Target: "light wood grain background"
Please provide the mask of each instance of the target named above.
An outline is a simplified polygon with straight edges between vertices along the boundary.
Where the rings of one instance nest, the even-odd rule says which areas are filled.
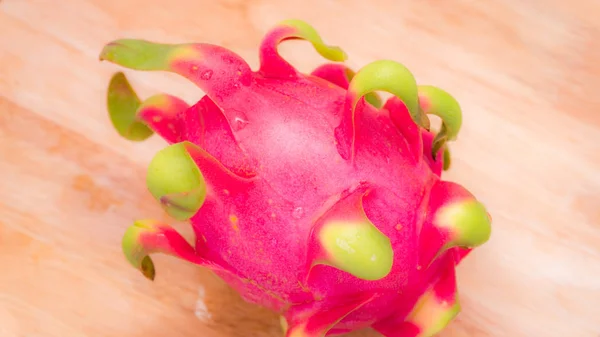
[[[492,239],[463,263],[458,271],[463,311],[444,333],[445,337],[477,336],[600,337],[600,42],[600,3],[596,0],[450,0],[374,1],[174,0],[2,0],[0,10],[0,336],[47,337],[180,337],[281,336],[275,315],[244,303],[211,273],[167,257],[155,256],[159,276],[152,284],[127,265],[120,252],[120,239],[125,229],[136,217],[165,217],[144,187],[145,168],[154,152],[165,144],[157,137],[143,143],[131,143],[120,138],[111,127],[105,107],[105,87],[116,66],[98,62],[97,55],[105,42],[125,36],[168,42],[208,42],[222,45],[239,53],[256,69],[259,42],[267,29],[280,20],[293,17],[310,21],[329,43],[342,46],[350,56],[349,64],[357,68],[375,59],[390,58],[406,64],[421,82],[448,88],[461,102],[465,116],[464,129],[452,147],[455,162],[447,178],[464,184],[488,205],[494,220]],[[160,92],[174,93],[192,103],[203,94],[188,82],[169,74],[127,72],[142,97]],[[288,59],[307,72],[324,61],[303,42],[289,42],[281,47]]]

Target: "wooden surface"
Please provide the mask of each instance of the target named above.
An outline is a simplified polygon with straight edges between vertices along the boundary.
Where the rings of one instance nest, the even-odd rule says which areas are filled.
[[[281,336],[275,315],[246,304],[208,272],[171,258],[156,256],[159,275],[151,284],[126,264],[119,247],[124,230],[136,217],[165,217],[144,187],[145,168],[154,152],[165,144],[157,137],[143,143],[131,143],[120,138],[112,128],[105,109],[105,90],[110,76],[117,68],[96,59],[104,43],[119,37],[135,37],[168,42],[199,41],[219,44],[238,52],[256,69],[258,45],[265,31],[278,21],[295,16],[311,22],[328,42],[342,46],[350,56],[349,64],[357,68],[375,59],[390,58],[406,64],[420,81],[450,89],[464,108],[464,129],[453,146],[454,164],[447,178],[462,183],[487,204],[494,219],[492,239],[463,263],[458,271],[463,311],[442,336],[600,337],[600,67],[600,3],[596,0],[477,0],[366,1],[176,0],[154,2],[166,10],[142,0],[4,0],[0,2],[0,302],[0,336],[46,337]],[[177,94],[191,103],[203,94],[187,81],[168,74],[127,72],[142,97],[162,91]],[[306,72],[323,61],[306,43],[289,42],[281,47],[289,60]]]

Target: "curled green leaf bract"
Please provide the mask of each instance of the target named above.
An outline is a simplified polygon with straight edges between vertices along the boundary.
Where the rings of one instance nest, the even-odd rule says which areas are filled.
[[[100,54],[100,60],[105,60],[132,69],[146,71],[155,71],[170,70],[173,61],[179,59],[192,59],[201,57],[200,53],[195,50],[193,45],[187,44],[165,44],[136,39],[120,39],[107,44],[102,50]]]
[[[436,226],[447,230],[451,235],[450,247],[457,247],[473,248],[481,245],[488,241],[491,236],[491,221],[488,213],[484,205],[476,200],[467,200],[463,201],[459,201],[446,205],[436,212]]]
[[[142,141],[152,136],[154,132],[145,124],[137,118],[137,112],[141,105],[141,102],[126,77],[121,71],[113,75],[109,83],[107,95],[107,104],[109,115],[111,122],[119,134],[126,139],[133,141]]]
[[[325,224],[319,235],[321,244],[328,255],[324,263],[345,271],[359,278],[367,280],[378,280],[388,275],[391,270],[393,262],[393,251],[389,238],[382,233],[369,221],[359,222],[336,221]]]
[[[441,118],[447,140],[455,140],[459,132],[462,125],[462,111],[459,104],[454,97],[447,92],[437,87],[426,85],[419,85],[418,90],[419,98],[421,102],[421,107],[425,114],[432,114]]]
[[[290,19],[288,20],[284,20],[278,24],[282,27],[289,27],[294,30],[294,34],[289,36],[299,38],[310,42],[318,53],[323,57],[332,61],[344,62],[347,58],[346,53],[340,48],[336,46],[332,46],[325,44],[318,32],[310,25],[305,21],[294,19]]]
[[[414,122],[423,127],[426,127],[426,123],[423,119],[419,105],[418,91],[416,81],[412,73],[403,65],[394,61],[388,60],[380,60],[368,64],[359,70],[351,80],[348,91],[353,95],[353,103],[356,104],[361,97],[369,93],[376,91],[385,91],[394,95],[404,102]]]
[[[381,98],[375,93],[370,93],[366,95],[365,94],[365,99],[368,103],[372,105],[376,108],[381,108],[383,104]]]
[[[153,220],[139,220],[127,229],[122,239],[122,250],[127,260],[132,266],[140,271],[147,279],[154,280],[156,272],[152,260],[148,255],[151,253],[144,243],[144,235],[153,234],[158,228],[158,223]]]
[[[434,138],[432,145],[432,149],[431,154],[434,159],[436,159],[439,151],[446,143],[448,139],[447,132],[447,128],[445,124],[443,124],[440,130],[436,135]]]
[[[380,109],[383,105],[383,103],[381,97],[375,92],[370,92],[365,95],[365,100],[376,108]],[[349,83],[352,80],[356,73],[351,69],[346,67],[345,70],[346,77]]]
[[[147,185],[150,192],[161,204],[168,214],[179,220],[187,220],[195,214],[204,202],[206,195],[206,185],[201,172],[194,161],[189,154],[186,148],[187,142],[181,142],[169,146],[158,152],[152,160],[148,168],[147,177]]]
[[[448,146],[446,144],[446,146],[443,153],[443,170],[446,171],[450,169],[451,165],[451,154]]]
[[[436,298],[434,290],[428,290],[419,300],[415,306],[414,310],[407,318],[408,321],[420,328],[420,333],[415,337],[431,337],[435,336],[445,329],[445,327],[461,312],[461,305],[456,296],[452,302]]]
[[[127,229],[122,239],[122,250],[128,262],[150,280],[154,280],[156,272],[153,262],[150,255],[157,253],[164,254],[183,259],[187,261],[200,264],[205,265],[206,261],[199,257],[192,246],[187,242],[185,238],[169,225],[153,219],[136,220],[134,224]]]

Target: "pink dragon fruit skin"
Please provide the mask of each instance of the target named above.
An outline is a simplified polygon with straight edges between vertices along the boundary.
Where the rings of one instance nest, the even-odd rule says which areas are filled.
[[[418,85],[409,70],[393,60],[374,61],[355,72],[342,64],[347,55],[339,48],[326,45],[311,25],[299,20],[286,20],[270,30],[260,46],[260,68],[254,72],[241,57],[223,47],[207,44],[163,44],[125,38],[106,44],[99,58],[135,70],[173,72],[194,82],[206,95],[192,106],[173,96],[160,93],[141,102],[121,71],[113,76],[108,91],[108,109],[115,128],[125,138],[139,142],[157,133],[169,143],[150,162],[147,177],[148,189],[168,214],[179,220],[189,220],[197,237],[193,246],[167,224],[151,219],[138,220],[124,233],[123,250],[129,262],[151,280],[156,276],[149,254],[165,253],[210,269],[240,293],[245,300],[280,312],[287,337],[311,337],[335,335],[369,327],[388,337],[434,336],[460,312],[454,268],[472,249],[485,243],[491,235],[491,218],[483,205],[462,186],[439,178],[449,159],[447,142],[456,139],[462,120],[459,104],[447,92],[432,86]],[[278,44],[287,39],[308,40],[322,56],[331,61],[308,74],[300,73],[277,53]],[[438,133],[429,130],[429,114],[441,117],[442,125]],[[376,90],[394,94],[382,107]]]

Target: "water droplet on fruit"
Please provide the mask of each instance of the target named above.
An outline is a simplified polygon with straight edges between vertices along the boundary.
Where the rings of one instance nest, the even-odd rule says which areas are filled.
[[[202,72],[201,76],[200,76],[202,80],[210,80],[213,74],[213,71],[211,70],[207,70],[203,72]]]
[[[292,213],[292,217],[296,219],[300,219],[304,214],[304,209],[302,207],[298,207],[294,209]]]
[[[237,116],[234,119],[232,125],[233,130],[235,131],[239,131],[243,129],[247,126],[249,122],[244,114],[240,112],[237,112]]]

